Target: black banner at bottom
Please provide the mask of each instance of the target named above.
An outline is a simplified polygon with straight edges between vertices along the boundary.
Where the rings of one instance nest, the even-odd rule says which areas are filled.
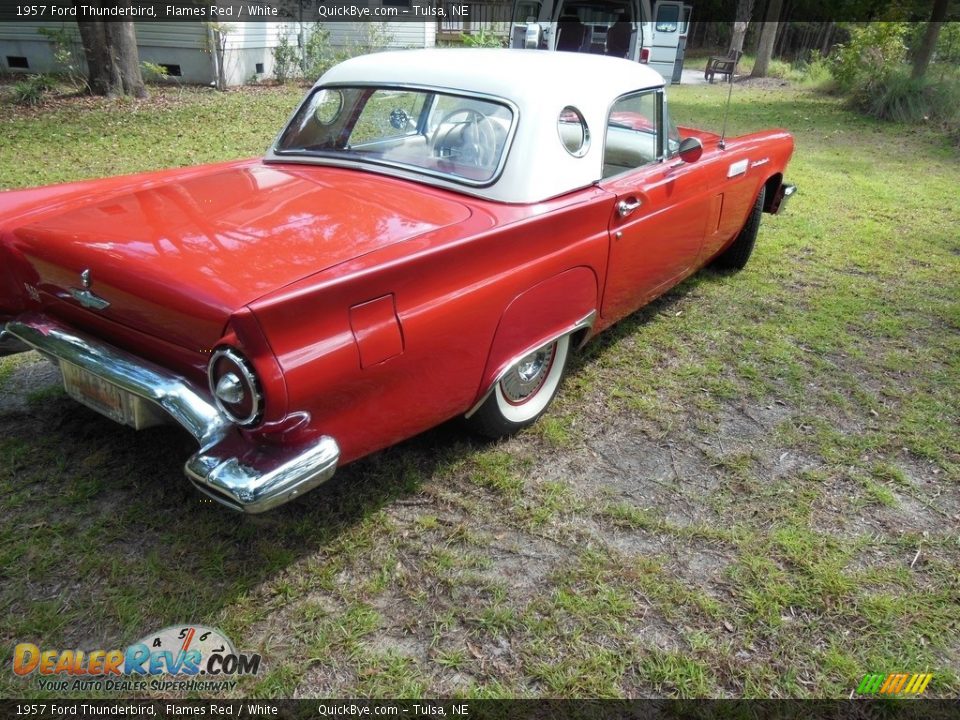
[[[910,720],[960,720],[960,701],[942,700],[862,700],[840,701],[772,700],[622,700],[347,700],[220,701],[210,700],[86,700],[0,701],[0,718],[7,720],[35,718],[69,718],[79,720],[98,718],[273,718],[285,720],[325,719],[330,720],[350,720],[368,718],[483,720],[670,720],[679,719],[716,720],[884,720],[888,718]]]

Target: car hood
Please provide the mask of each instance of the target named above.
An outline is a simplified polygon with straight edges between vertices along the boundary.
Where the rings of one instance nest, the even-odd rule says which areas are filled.
[[[213,166],[209,172],[184,171],[165,175],[162,181],[98,196],[94,190],[13,230],[6,239],[26,262],[28,277],[23,280],[49,302],[82,305],[76,294],[84,289],[83,271],[89,292],[110,304],[103,309],[87,308],[90,312],[181,345],[204,347],[217,342],[231,313],[262,296],[312,274],[376,250],[467,219],[471,211],[462,203],[434,191],[422,192],[410,183],[344,169],[278,165],[254,161],[228,166]]]

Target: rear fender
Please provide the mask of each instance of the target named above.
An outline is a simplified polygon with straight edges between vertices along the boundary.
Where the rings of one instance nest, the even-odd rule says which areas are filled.
[[[522,357],[564,335],[584,331],[582,340],[586,340],[595,319],[598,300],[598,285],[595,273],[587,267],[577,267],[545,280],[515,297],[503,313],[496,331],[477,395],[477,402],[468,413],[468,417],[476,410],[506,371]]]
[[[17,252],[5,243],[4,233],[0,232],[0,319],[4,316],[13,316],[26,310],[30,303],[31,298],[27,294],[27,286],[28,274],[23,272],[23,267],[28,267],[22,260]]]

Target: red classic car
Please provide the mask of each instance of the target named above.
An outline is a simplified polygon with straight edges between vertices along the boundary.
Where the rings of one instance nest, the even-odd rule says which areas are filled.
[[[402,51],[354,58],[332,69],[313,87],[264,158],[1,193],[0,205],[0,353],[36,349],[60,366],[68,395],[109,417],[138,429],[175,420],[196,438],[200,449],[186,461],[185,473],[200,491],[233,508],[258,513],[291,499],[329,479],[337,467],[459,415],[487,437],[508,434],[535,421],[556,394],[570,352],[708,263],[741,268],[751,254],[762,212],[777,213],[796,189],[782,180],[794,144],[789,133],[777,130],[727,140],[703,131],[675,127],[669,115],[661,76],[644,65],[607,57],[511,50]]]

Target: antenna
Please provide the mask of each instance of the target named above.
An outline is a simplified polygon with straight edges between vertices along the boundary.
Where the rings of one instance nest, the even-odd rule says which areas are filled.
[[[728,96],[724,114],[723,124],[720,139],[717,146],[722,150],[726,148],[725,141],[725,135],[727,126],[727,122],[732,94],[733,81],[734,77],[734,73],[732,70],[729,75],[729,83]]]

